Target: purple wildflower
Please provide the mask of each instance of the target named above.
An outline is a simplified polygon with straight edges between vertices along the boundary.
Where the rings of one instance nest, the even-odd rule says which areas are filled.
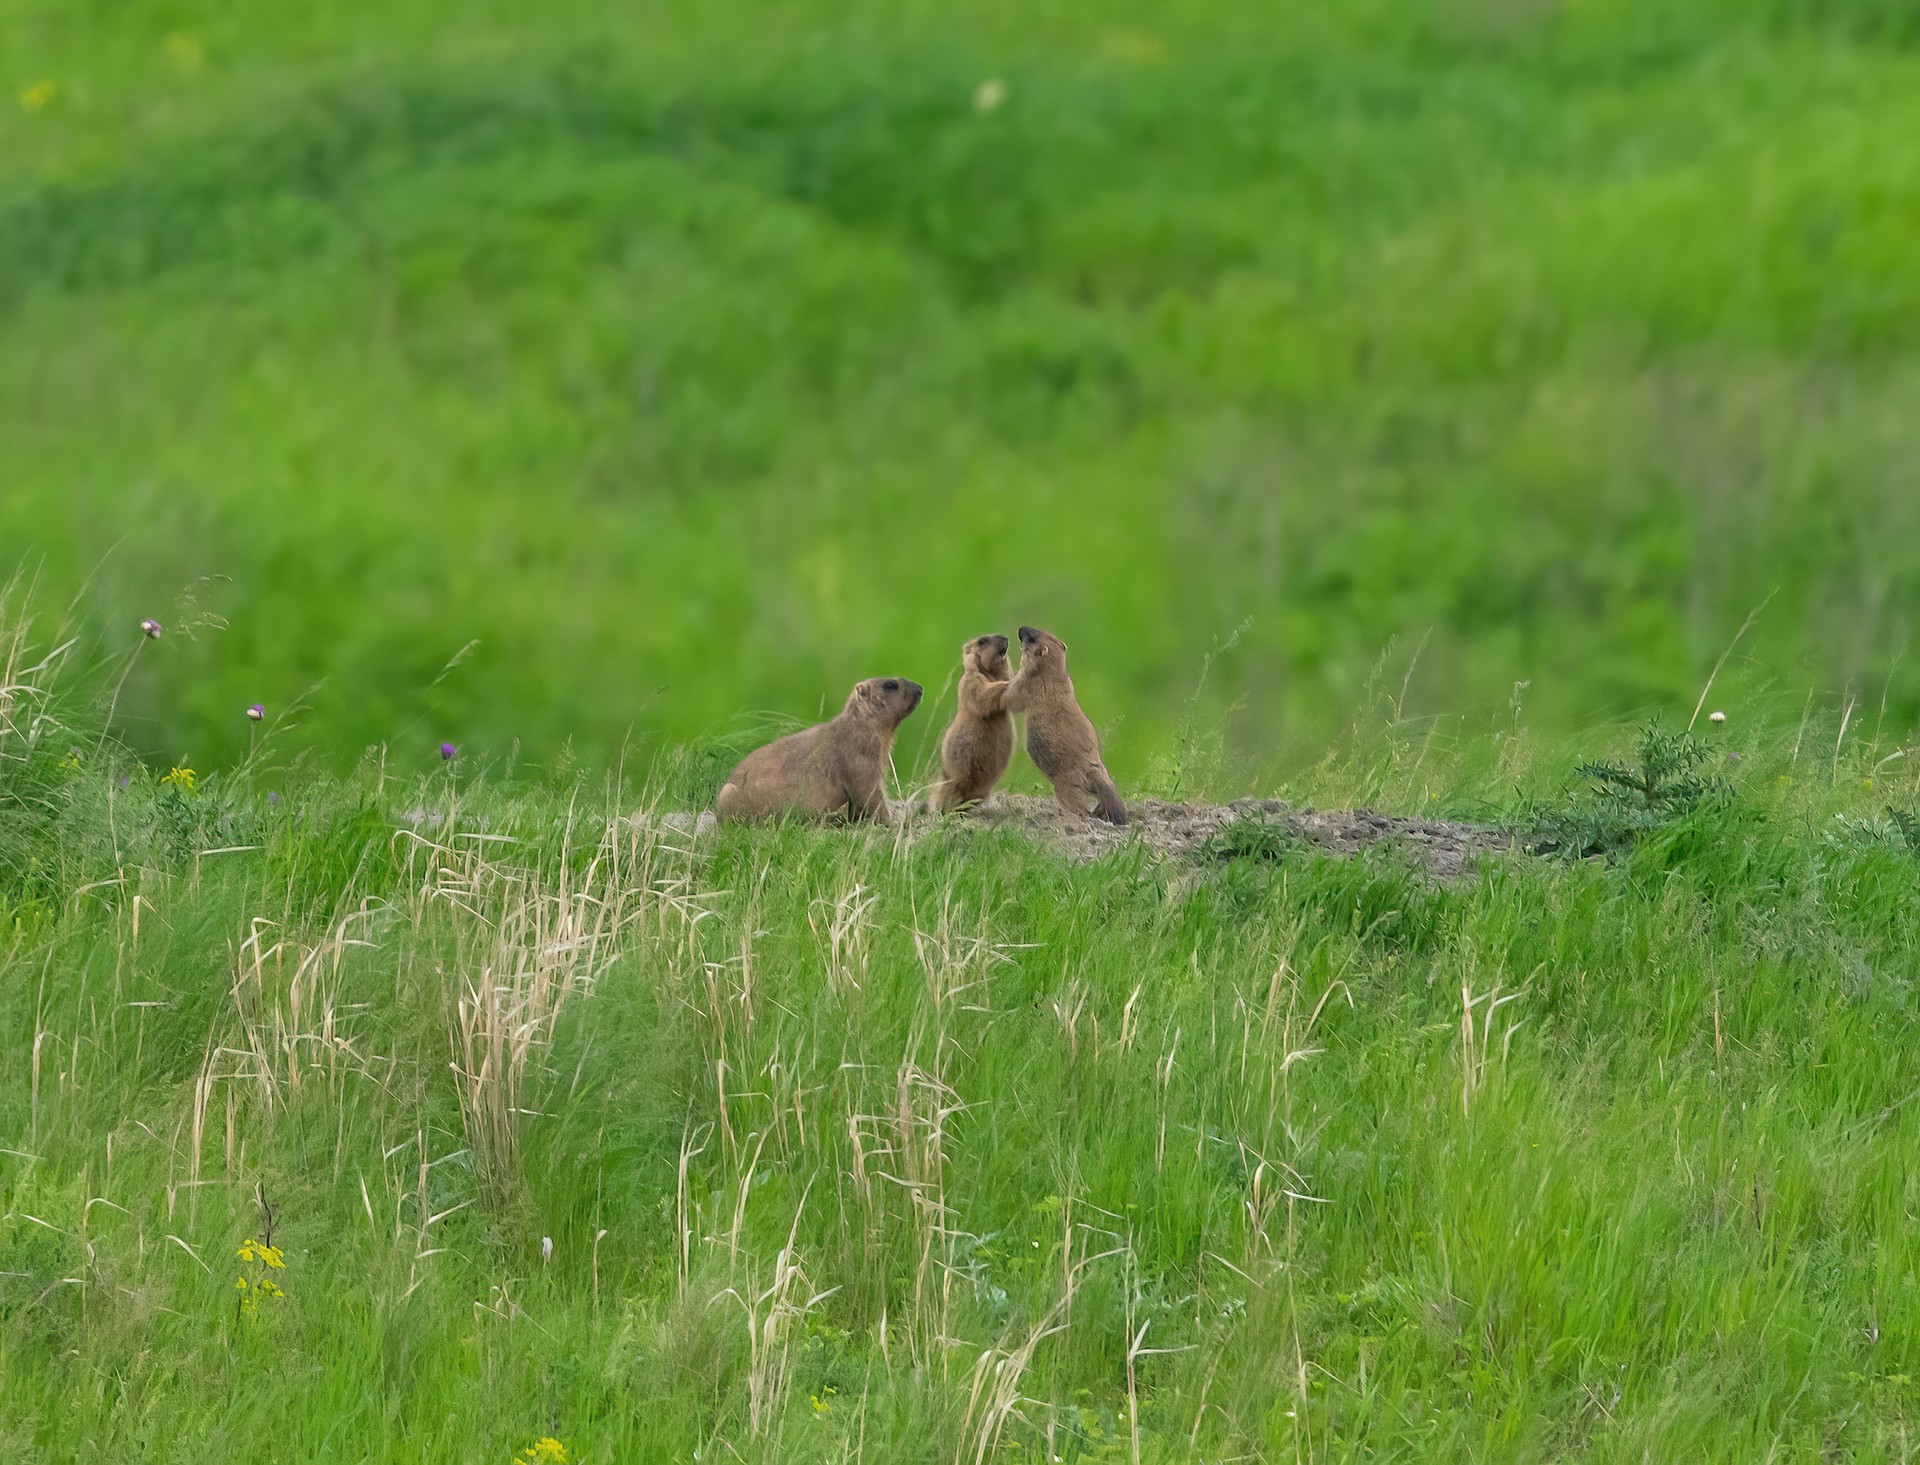
[[[457,747],[450,742],[442,742],[439,747],[440,755],[443,760],[452,760],[457,754]]]
[[[246,715],[250,720],[257,721],[263,720],[265,715],[265,709],[263,704],[256,703],[249,706],[246,710]]]
[[[270,791],[267,796],[269,805],[277,805],[281,799],[281,795],[276,791]]]
[[[164,629],[161,623],[154,619],[149,618],[143,620],[140,624],[141,631],[150,639],[157,639],[161,637]]]

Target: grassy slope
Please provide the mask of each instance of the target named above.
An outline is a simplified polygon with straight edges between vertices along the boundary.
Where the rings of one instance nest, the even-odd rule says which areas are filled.
[[[683,7],[611,23],[599,5],[445,9],[397,0],[378,9],[17,4],[0,21],[17,84],[57,80],[48,108],[0,114],[0,531],[63,589],[118,543],[80,617],[112,635],[206,572],[231,630],[147,647],[126,684],[120,724],[141,748],[228,770],[184,794],[100,740],[96,710],[15,739],[35,702],[12,694],[0,770],[0,1441],[40,1458],[500,1459],[551,1430],[590,1458],[975,1460],[987,1409],[970,1388],[1074,1293],[1020,1372],[1007,1451],[1129,1458],[1129,1367],[1143,1458],[1907,1458],[1915,1417],[1913,858],[1871,815],[1916,794],[1879,742],[1920,700],[1892,659],[1914,575],[1911,384],[1914,35],[1891,0],[1329,8],[926,6]],[[407,746],[452,733],[476,752],[704,731],[745,704],[808,713],[824,686],[885,663],[934,682],[966,629],[1035,617],[1067,628],[1129,787],[1319,753],[1389,637],[1433,630],[1411,698],[1297,783],[1303,797],[1482,813],[1559,787],[1578,742],[1535,736],[1693,687],[1752,604],[1779,589],[1729,692],[1817,659],[1824,684],[1887,680],[1885,713],[1743,736],[1738,804],[1611,867],[1523,866],[1436,891],[1386,861],[1178,871],[1121,861],[1077,870],[1009,839],[734,834],[691,856],[626,838],[592,858],[611,798],[590,785],[415,778]],[[340,782],[242,761],[235,707],[325,679],[299,730],[336,760],[380,737],[402,746]],[[1186,728],[1245,698],[1224,762],[1175,733],[1198,646],[1252,615]],[[285,1298],[237,1315],[234,1248],[261,1229],[255,1186],[277,1207]],[[1453,748],[1403,712],[1496,704],[1532,676],[1527,722]],[[532,1037],[512,1103],[467,1030]],[[711,749],[658,775],[676,805],[712,782]],[[793,1305],[757,1353],[740,1303]],[[929,484],[963,507],[954,535],[927,533]],[[414,831],[405,814],[458,801],[457,821]],[[970,111],[986,75],[1008,79],[1005,107]]]
[[[182,791],[87,737],[75,769],[60,726],[0,745],[0,851],[13,901],[0,942],[0,1442],[24,1459],[497,1460],[551,1432],[586,1460],[922,1460],[1130,1458],[1168,1459],[1908,1459],[1920,1304],[1915,1237],[1914,856],[1869,815],[1916,792],[1857,728],[1742,737],[1734,806],[1672,828],[1617,866],[1520,863],[1438,890],[1386,859],[1178,869],[1127,857],[1075,868],[1006,834],[733,833],[690,853],[603,821],[633,796],[438,777],[328,781],[249,764]],[[1511,741],[1487,774],[1394,730],[1315,789],[1464,807],[1509,778],[1550,791],[1562,770]],[[282,1297],[238,1311],[235,1249],[263,1230],[257,1194],[276,1207]],[[673,766],[654,785],[676,804],[701,770]]]
[[[16,82],[56,81],[48,107],[0,115],[0,424],[10,463],[0,528],[63,591],[105,559],[88,612],[114,635],[203,574],[231,576],[203,599],[232,625],[141,668],[122,703],[129,736],[151,752],[222,762],[240,750],[234,707],[314,692],[305,735],[336,757],[383,738],[609,754],[627,735],[687,737],[750,705],[809,714],[827,689],[882,667],[938,685],[963,634],[1033,618],[1068,631],[1124,775],[1160,754],[1200,649],[1251,616],[1251,633],[1208,690],[1252,766],[1295,765],[1344,719],[1384,644],[1426,638],[1414,705],[1480,713],[1528,678],[1536,717],[1558,728],[1689,691],[1752,606],[1780,592],[1751,645],[1760,682],[1817,663],[1822,683],[1881,682],[1905,640],[1916,573],[1910,240],[1920,202],[1912,149],[1920,66],[1898,6],[1855,0],[1661,6],[1438,0],[1429,5],[1113,7],[679,6],[611,20],[599,5],[442,9],[15,5],[4,22]],[[1910,661],[1888,683],[1897,715],[1920,706]],[[983,115],[970,102],[983,77],[1004,77],[1008,101]]]

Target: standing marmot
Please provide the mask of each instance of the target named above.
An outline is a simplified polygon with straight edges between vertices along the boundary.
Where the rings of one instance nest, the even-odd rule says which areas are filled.
[[[1023,625],[1018,631],[1022,653],[1018,672],[1003,694],[1002,705],[1008,711],[1026,713],[1025,747],[1034,764],[1051,780],[1058,803],[1077,814],[1088,815],[1091,800],[1099,816],[1119,826],[1127,823],[1127,812],[1101,759],[1095,729],[1078,704],[1067,668],[1067,646],[1050,632]]]
[[[962,645],[963,674],[959,683],[956,713],[941,743],[942,775],[929,794],[928,809],[934,813],[944,813],[984,799],[1005,772],[1013,752],[1012,718],[1001,706],[1001,697],[1009,683],[1008,638],[1003,635],[982,635]]]
[[[913,681],[892,677],[866,679],[855,686],[840,714],[829,721],[779,739],[751,753],[736,766],[717,796],[714,810],[725,821],[763,820],[788,815],[817,819],[845,818],[891,822],[883,782],[897,726],[917,707],[924,689]]]

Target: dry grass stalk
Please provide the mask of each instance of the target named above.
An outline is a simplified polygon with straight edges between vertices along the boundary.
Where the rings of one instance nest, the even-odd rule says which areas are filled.
[[[1071,1221],[1063,1223],[1067,1239],[1061,1293],[1015,1345],[989,1347],[981,1352],[972,1370],[971,1383],[954,1455],[954,1465],[965,1465],[968,1459],[979,1465],[998,1452],[1000,1440],[1009,1422],[1019,1416],[1020,1405],[1038,1403],[1023,1396],[1020,1387],[1042,1342],[1065,1331],[1069,1324],[1072,1305],[1084,1275],[1093,1264],[1118,1253],[1112,1250],[1086,1256],[1083,1236],[1080,1257],[1073,1260]]]
[[[715,1301],[729,1296],[740,1305],[747,1321],[749,1349],[747,1379],[749,1436],[759,1438],[779,1414],[790,1378],[792,1326],[838,1289],[807,1295],[808,1282],[798,1256],[797,1239],[810,1188],[797,1205],[786,1244],[776,1257],[767,1287],[747,1297],[731,1286],[715,1296]]]
[[[497,837],[453,835],[444,845],[421,841],[431,852],[419,904],[444,903],[472,920],[457,925],[466,977],[456,1001],[452,1062],[467,1139],[482,1177],[498,1194],[514,1189],[520,1175],[521,1121],[533,1114],[531,1089],[562,1013],[572,998],[590,991],[636,896],[614,877],[625,868],[621,837],[611,828],[583,870],[574,871],[568,832],[557,859],[546,869],[510,868],[490,856]]]
[[[238,949],[229,993],[238,1027],[237,1042],[223,1041],[219,1025],[209,1034],[193,1090],[188,1155],[189,1188],[200,1186],[207,1117],[219,1089],[225,1092],[225,1163],[230,1172],[238,1165],[236,1084],[252,1090],[268,1113],[299,1091],[305,1076],[317,1074],[332,1088],[348,1073],[374,1077],[374,1059],[362,1053],[346,1030],[349,1007],[340,998],[341,970],[348,950],[374,944],[356,931],[379,913],[370,903],[342,918],[320,942],[306,949],[284,940],[267,945],[265,939],[277,923],[262,917],[252,919]],[[268,977],[282,970],[289,955],[295,957],[293,974],[284,990]]]
[[[48,711],[48,703],[61,668],[76,642],[72,638],[38,654],[31,640],[32,618],[18,613],[15,608],[23,597],[21,580],[17,576],[0,591],[0,760],[23,760],[42,739],[58,730]]]
[[[821,946],[829,989],[837,993],[849,989],[860,989],[867,974],[868,956],[868,937],[872,926],[871,913],[878,895],[856,881],[852,883],[835,899],[820,897],[811,902],[808,909],[809,924]]]
[[[1491,1031],[1494,1015],[1500,1008],[1525,996],[1528,988],[1502,995],[1499,982],[1488,992],[1474,997],[1468,980],[1463,979],[1461,988],[1462,1090],[1462,1116],[1470,1115],[1471,1096],[1483,1085],[1492,1054]],[[1503,1033],[1500,1054],[1503,1061],[1513,1035],[1523,1023],[1524,1019],[1508,1026]],[[1480,1009],[1476,1034],[1475,1009]]]
[[[712,1125],[703,1126],[696,1137],[690,1117],[684,1129],[678,1157],[676,1188],[676,1248],[680,1293],[684,1296],[690,1279],[693,1224],[691,1189],[691,1162],[705,1151],[707,1137],[712,1133]]]

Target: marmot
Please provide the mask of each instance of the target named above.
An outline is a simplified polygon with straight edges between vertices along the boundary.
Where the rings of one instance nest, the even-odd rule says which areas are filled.
[[[958,688],[956,713],[941,742],[942,776],[929,793],[928,811],[944,813],[983,800],[1006,771],[1013,749],[1012,717],[1001,707],[1001,698],[1009,683],[1008,638],[1003,635],[984,635],[962,644],[963,673]]]
[[[1008,711],[1026,713],[1025,747],[1033,762],[1052,782],[1058,803],[1077,814],[1088,815],[1091,800],[1099,816],[1117,825],[1127,824],[1127,812],[1101,759],[1095,729],[1078,704],[1067,668],[1067,646],[1050,632],[1023,625],[1019,630],[1021,657],[1018,672],[1002,695],[1002,706]]]
[[[749,754],[734,769],[716,797],[715,810],[722,821],[765,820],[787,815],[816,819],[870,819],[882,824],[891,822],[883,785],[896,729],[917,707],[924,689],[906,678],[870,678],[854,686],[841,713],[831,720],[777,740]]]

